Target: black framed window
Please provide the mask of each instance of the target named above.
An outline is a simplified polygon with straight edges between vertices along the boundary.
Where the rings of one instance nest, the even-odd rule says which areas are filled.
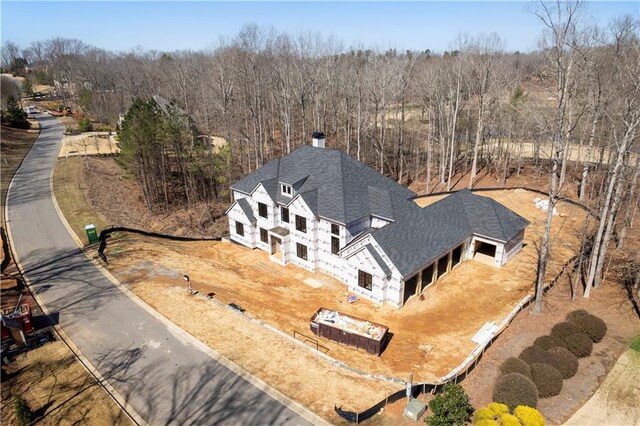
[[[244,225],[241,223],[236,221],[236,234],[241,235],[239,236],[244,236]]]
[[[289,209],[285,207],[281,207],[281,221],[287,223],[289,223]]]
[[[358,285],[368,290],[372,290],[372,275],[361,270],[359,270],[358,273]]]
[[[337,255],[339,251],[340,246],[338,237],[331,237],[331,253],[335,255]]]
[[[336,224],[331,224],[331,234],[340,236],[339,235],[339,226]]]
[[[296,251],[297,257],[303,259],[303,260],[307,260],[307,248],[305,245],[298,243],[296,245]]]
[[[268,236],[268,232],[266,229],[260,228],[260,238],[262,242],[267,243],[268,243],[269,238]]]
[[[306,234],[307,229],[306,218],[296,215],[296,230],[301,232],[305,232]]]
[[[258,203],[258,212],[260,217],[266,218],[268,217],[267,210],[267,205],[263,203]]]

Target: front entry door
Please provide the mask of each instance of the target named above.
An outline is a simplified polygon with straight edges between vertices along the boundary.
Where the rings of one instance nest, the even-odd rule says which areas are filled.
[[[277,256],[281,256],[282,252],[281,247],[281,239],[277,237],[271,236],[271,255]]]

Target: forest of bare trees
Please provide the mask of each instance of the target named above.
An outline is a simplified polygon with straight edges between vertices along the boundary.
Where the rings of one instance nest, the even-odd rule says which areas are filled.
[[[229,166],[224,168],[224,176],[210,177],[223,185],[201,185],[208,197],[225,199],[224,185],[309,141],[310,132],[320,130],[327,134],[328,146],[344,151],[405,185],[420,182],[425,191],[450,190],[462,175],[466,186],[474,187],[481,171],[502,183],[528,165],[547,177],[551,208],[564,195],[587,203],[599,215],[592,238],[585,240],[585,296],[600,283],[606,253],[613,240],[621,247],[638,208],[638,127],[640,123],[640,21],[637,16],[620,17],[600,27],[588,21],[583,2],[555,2],[532,5],[530,13],[543,26],[538,49],[528,53],[505,51],[505,41],[495,34],[462,34],[451,42],[449,52],[379,50],[345,46],[333,38],[314,33],[294,35],[252,25],[245,26],[234,38],[220,40],[209,50],[168,52],[148,51],[111,52],[68,39],[57,38],[33,43],[20,49],[10,42],[3,45],[3,66],[24,57],[32,74],[52,81],[62,102],[82,106],[93,120],[114,125],[137,99],[148,100],[155,94],[171,100],[191,117],[199,135],[218,135],[228,140]],[[538,288],[540,301],[553,215],[549,213],[540,252]]]

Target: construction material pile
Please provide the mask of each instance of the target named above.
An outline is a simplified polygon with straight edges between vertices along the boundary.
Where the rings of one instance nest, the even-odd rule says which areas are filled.
[[[328,324],[347,332],[367,337],[376,340],[380,340],[384,335],[386,329],[380,326],[375,325],[368,321],[356,319],[336,311],[326,309],[322,309],[317,314],[315,320],[319,323]]]

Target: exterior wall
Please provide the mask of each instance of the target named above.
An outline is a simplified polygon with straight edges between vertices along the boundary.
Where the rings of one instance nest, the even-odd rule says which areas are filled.
[[[256,247],[256,227],[250,223],[242,211],[239,205],[236,204],[228,213],[228,218],[230,235],[230,239],[241,244],[253,249]],[[241,222],[244,226],[244,236],[236,235],[236,222]]]
[[[506,264],[513,257],[523,248],[524,229],[504,245],[504,253],[502,261],[502,265]]]
[[[289,206],[290,223],[288,228],[290,232],[290,239],[289,246],[291,263],[295,264],[311,271],[315,271],[318,254],[317,247],[318,225],[318,221],[308,207],[302,198],[298,196]],[[306,218],[306,232],[297,231],[295,224],[295,216],[300,216]],[[307,248],[307,261],[297,257],[297,243],[304,244]]]
[[[475,242],[479,241],[491,244],[496,246],[496,250],[494,260],[494,267],[500,267],[504,264],[503,260],[504,252],[504,243],[484,237],[474,235],[469,246],[467,253],[467,258],[473,258],[474,254],[475,246]]]
[[[372,217],[371,222],[371,228],[381,228],[386,225],[392,222],[386,220],[375,217]]]
[[[350,291],[371,300],[381,304],[384,302],[387,285],[387,279],[385,274],[370,254],[367,249],[362,249],[349,259],[349,267],[346,274],[347,278],[347,284]],[[358,273],[359,269],[372,275],[372,289],[368,290],[358,285]]]
[[[234,190],[233,193],[233,201],[235,201],[239,199],[248,197],[248,195],[244,193],[237,191]]]
[[[395,267],[374,239],[369,234],[342,254],[347,257],[348,265],[346,272],[346,282],[349,289],[355,293],[379,303],[386,302],[396,307],[400,307],[402,302],[402,297],[401,293],[402,285],[402,277]],[[362,250],[367,244],[371,244],[391,271],[391,275],[387,277],[366,249]],[[373,287],[371,293],[358,285],[358,270],[360,269],[373,275]]]
[[[317,268],[322,271],[344,282],[347,281],[346,269],[348,268],[348,264],[347,260],[337,254],[332,254],[331,249],[331,239],[336,236],[331,233],[332,224],[338,224],[339,234],[340,249],[346,245],[347,233],[346,228],[342,225],[320,218],[318,222],[317,247]]]
[[[347,233],[346,240],[345,244],[347,244],[358,235],[370,227],[370,217],[365,217],[347,224]]]
[[[253,213],[257,221],[256,226],[257,228],[272,229],[276,224],[274,208],[275,204],[262,185],[260,184],[254,191],[249,199]],[[258,213],[258,203],[264,203],[267,207],[267,218],[260,217]]]
[[[256,225],[255,230],[255,247],[262,250],[267,252],[270,253],[270,239],[268,238],[266,243],[262,242],[261,238],[260,227]],[[264,229],[268,232],[269,228],[261,228]]]

